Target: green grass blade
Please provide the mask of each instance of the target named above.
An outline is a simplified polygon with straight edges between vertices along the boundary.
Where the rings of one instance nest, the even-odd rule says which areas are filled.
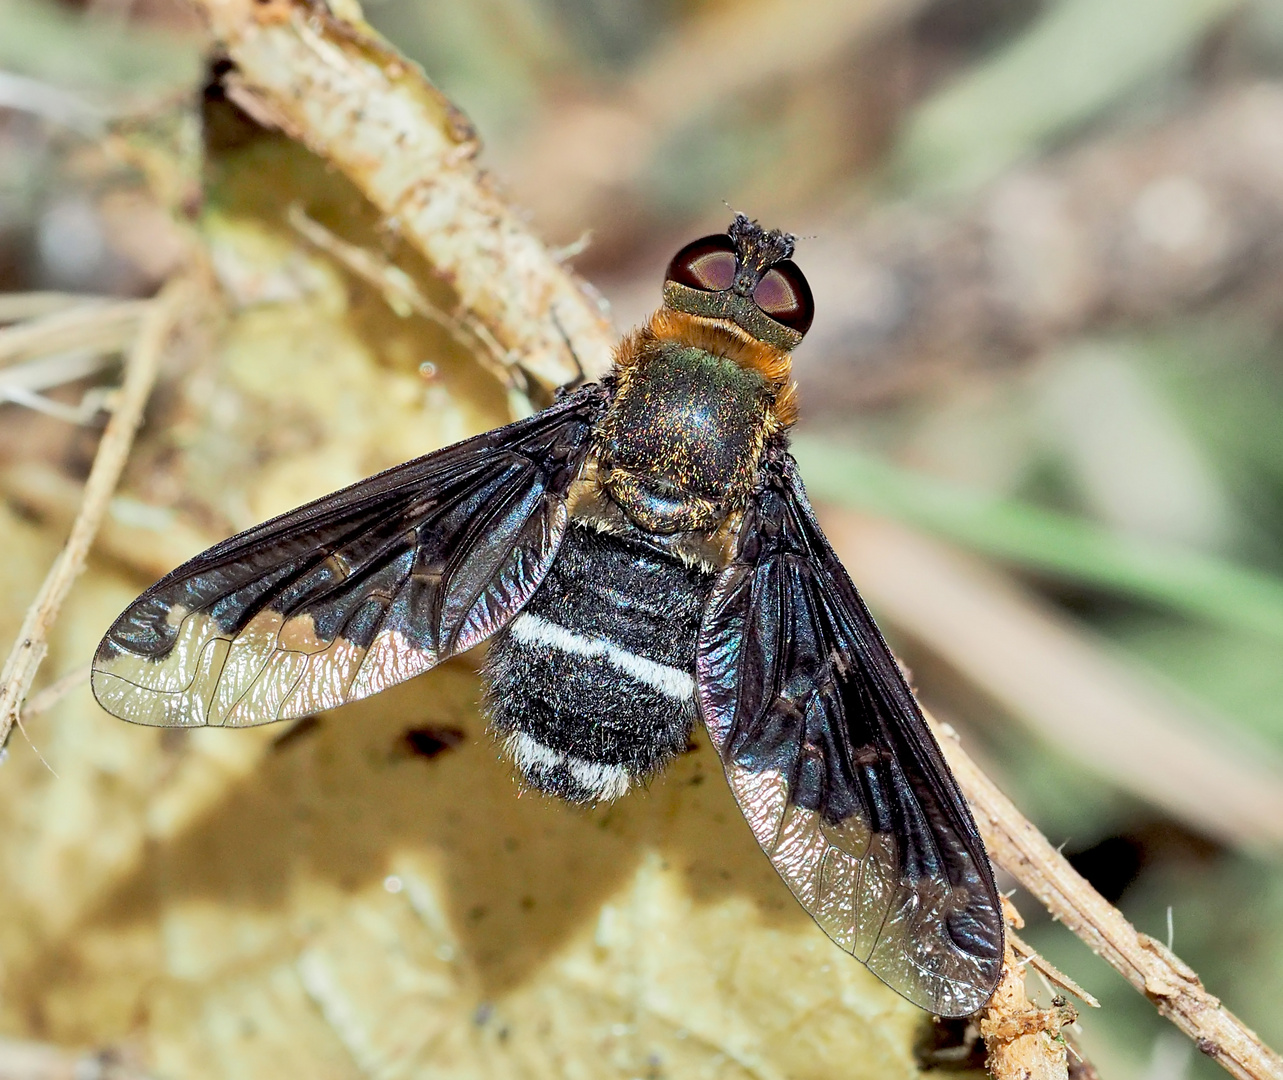
[[[811,497],[902,520],[987,555],[1025,567],[1160,604],[1178,612],[1283,639],[1283,580],[1198,551],[1120,534],[1085,520],[1017,501],[994,498],[924,474],[899,468],[871,454],[809,438],[796,438],[794,448]]]

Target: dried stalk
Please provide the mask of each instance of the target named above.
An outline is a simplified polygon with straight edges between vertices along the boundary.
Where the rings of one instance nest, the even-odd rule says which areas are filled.
[[[111,354],[87,349],[76,349],[68,351],[57,352],[0,369],[0,400],[13,400],[23,404],[19,397],[24,394],[34,394],[96,374],[115,361]]]
[[[1283,1060],[1204,988],[1196,973],[1161,943],[1137,930],[1090,885],[980,770],[962,749],[954,732],[933,722],[948,763],[971,804],[992,859],[1010,873],[1058,919],[1154,1003],[1160,1013],[1196,1042],[1197,1048],[1242,1080],[1280,1080],[1283,1076]]]
[[[0,323],[9,323],[42,316],[91,303],[107,304],[111,298],[52,291],[39,291],[35,292],[9,293],[0,294]]]
[[[238,68],[231,96],[262,121],[275,122],[346,175],[384,216],[454,287],[464,308],[474,314],[501,346],[507,364],[518,365],[549,388],[569,382],[582,370],[594,376],[607,370],[615,336],[601,307],[578,278],[556,261],[473,161],[479,147],[473,129],[455,106],[363,23],[339,21],[321,5],[295,6],[288,0],[259,5],[250,0],[196,0],[212,30]],[[355,2],[342,7],[358,20]]]
[[[0,107],[26,112],[70,129],[87,138],[100,138],[105,129],[107,115],[97,104],[50,83],[20,75],[14,72],[2,71],[0,75]]]
[[[104,432],[85,487],[84,497],[67,541],[28,610],[0,678],[0,747],[5,744],[14,724],[20,722],[20,710],[48,648],[47,637],[63,603],[84,564],[124,466],[160,364],[162,350],[173,329],[189,289],[186,282],[178,278],[142,307],[142,320],[135,343],[128,356],[118,401]]]
[[[1023,927],[1023,921],[1013,923],[1009,917],[1006,930],[1006,938],[1013,951],[1018,962],[1034,969],[1052,986],[1065,990],[1093,1008],[1100,1008],[1100,1002],[1092,995],[1066,974],[1053,965],[1018,936],[1014,930]]]
[[[134,338],[139,320],[148,309],[149,301],[129,300],[102,302],[93,300],[0,329],[0,366],[37,356],[77,349],[90,349],[106,352],[123,348]]]
[[[991,858],[1015,877],[1047,910],[1122,974],[1205,1053],[1241,1080],[1283,1080],[1283,1060],[1203,987],[1196,973],[1162,944],[1135,929],[1117,909],[1107,902],[1015,807],[962,750],[952,729],[931,720],[951,769],[972,806]],[[852,513],[826,513],[827,528],[841,556],[853,567],[866,562],[874,527]],[[913,533],[887,526],[887,548],[901,551],[908,547],[916,560],[918,553]]]
[[[91,667],[87,664],[64,675],[27,699],[22,710],[22,717],[28,718],[41,714],[54,706],[73,690],[88,682],[91,674]]]
[[[980,1029],[987,1051],[986,1065],[994,1080],[1068,1080],[1068,1057],[1065,1043],[1060,1037],[1060,1028],[1077,1017],[1071,1007],[1060,1005],[1048,1010],[1039,1009],[1026,996],[1021,965],[1008,941],[1002,978],[994,995],[980,1019]]]
[[[140,523],[128,497],[117,496],[111,503],[94,541],[94,550],[99,555],[122,563],[141,579],[155,580],[224,537],[198,528],[181,514],[155,507],[148,507],[150,522]],[[48,464],[29,462],[0,471],[0,495],[53,530],[70,529],[84,497],[84,486]]]
[[[306,214],[299,204],[291,204],[286,218],[296,231],[316,247],[328,254],[352,273],[380,291],[389,307],[399,314],[413,313],[438,324],[509,390],[518,389],[520,370],[508,363],[505,351],[482,324],[453,316],[428,300],[411,277],[403,270],[370,251],[342,240]]]

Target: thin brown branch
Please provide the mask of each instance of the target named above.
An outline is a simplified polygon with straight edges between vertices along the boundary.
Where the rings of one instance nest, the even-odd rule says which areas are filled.
[[[175,279],[153,300],[146,303],[136,339],[126,361],[124,377],[117,403],[103,434],[85,488],[84,497],[66,543],[29,608],[0,677],[0,746],[4,745],[14,724],[20,721],[20,710],[48,648],[47,636],[75,580],[83,568],[122,471],[158,371],[163,349],[174,327],[189,289],[184,279]]]
[[[1241,1080],[1280,1080],[1283,1076],[1283,1059],[1204,988],[1197,974],[1161,943],[1137,930],[1083,878],[963,751],[953,732],[933,723],[948,763],[971,804],[992,859],[1010,873],[1058,919],[1154,1003],[1159,1012],[1195,1041],[1198,1048]]]
[[[309,217],[299,204],[292,204],[286,214],[290,225],[313,245],[328,254],[351,272],[381,292],[388,306],[400,314],[414,313],[441,326],[484,367],[511,391],[519,389],[519,372],[508,360],[506,353],[485,327],[474,320],[461,320],[433,304],[405,271],[367,249],[346,242]]]
[[[386,259],[366,249],[343,240],[308,215],[300,204],[292,203],[287,211],[287,221],[302,237],[332,257],[351,272],[381,292],[389,306],[401,314],[416,313],[438,324],[447,330],[458,344],[471,351],[479,344],[468,336],[460,322],[428,299],[409,275]]]
[[[554,258],[476,165],[477,137],[465,117],[410,63],[399,56],[367,27],[336,19],[323,5],[296,5],[287,0],[262,5],[248,0],[196,0],[216,36],[237,66],[237,102],[259,99],[255,114],[278,123],[353,181],[390,224],[453,285],[464,308],[475,315],[498,342],[508,363],[517,365],[551,388],[568,382],[583,370],[594,376],[606,370],[615,338],[608,320],[584,284]]]
[[[52,291],[37,291],[33,292],[6,293],[0,294],[0,323],[10,323],[47,315],[70,308],[96,302],[103,304],[110,302],[110,297],[97,297],[81,294]]]
[[[120,562],[141,578],[154,581],[223,537],[197,528],[190,520],[170,509],[150,505],[142,506],[127,496],[115,496],[95,538],[94,549],[97,554]],[[28,461],[0,471],[0,494],[29,515],[39,519],[49,529],[70,529],[84,497],[84,486],[48,464]]]
[[[23,717],[28,718],[41,714],[54,706],[73,690],[88,682],[91,672],[90,665],[84,665],[62,676],[35,694],[28,698],[22,710]]]
[[[1197,974],[1161,943],[1135,929],[1119,911],[1105,900],[1067,861],[962,750],[953,731],[931,720],[951,769],[972,806],[991,858],[1015,877],[1054,916],[1125,977],[1204,1052],[1241,1080],[1283,1080],[1283,1059],[1204,988]],[[849,566],[865,568],[869,594],[878,593],[877,573],[870,573],[870,541],[882,528],[849,513],[829,513],[825,519],[837,549]],[[886,525],[880,549],[909,555],[920,571],[939,561],[909,530]],[[927,572],[918,581],[927,588],[941,584]],[[1035,664],[1035,673],[1046,678],[1044,667]],[[1022,663],[1007,656],[1008,665]],[[1091,717],[1079,715],[1080,723]]]
[[[106,302],[91,300],[0,329],[0,366],[37,356],[75,349],[90,349],[105,352],[118,350],[124,347],[134,338],[139,320],[148,308],[149,301],[123,300]]]
[[[23,362],[0,368],[0,403],[13,403],[79,425],[91,422],[101,409],[110,391],[96,386],[84,392],[78,404],[72,405],[46,396],[43,391],[91,376],[116,363],[115,353],[91,349],[74,349],[49,354]]]
[[[1040,1009],[1029,1000],[1025,992],[1022,968],[1008,940],[1002,977],[993,997],[980,1017],[980,1029],[987,1051],[986,1065],[994,1080],[1068,1080],[1068,1059],[1066,1045],[1060,1037],[1060,1028],[1077,1017],[1069,1006],[1059,1005],[1047,1010]]]
[[[85,349],[75,349],[49,354],[0,369],[0,400],[15,400],[14,394],[36,393],[93,375],[114,362],[111,354]]]
[[[1007,939],[1017,959],[1035,970],[1053,986],[1065,990],[1081,1000],[1092,1008],[1100,1008],[1100,1003],[1096,998],[1065,973],[1053,965],[1018,936],[1009,924],[1007,928]]]

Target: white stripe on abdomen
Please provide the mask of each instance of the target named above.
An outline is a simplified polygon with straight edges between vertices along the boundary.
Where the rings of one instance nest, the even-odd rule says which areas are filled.
[[[597,763],[548,747],[523,732],[514,732],[505,739],[505,748],[522,773],[538,786],[537,779],[542,771],[551,772],[563,766],[576,784],[598,801],[611,801],[624,795],[629,789],[631,781],[626,769],[622,766]]]
[[[694,680],[690,674],[623,649],[606,638],[584,636],[527,611],[510,624],[509,629],[515,639],[523,643],[544,645],[567,653],[588,657],[600,656],[613,666],[633,679],[674,700],[690,701],[694,692]]]

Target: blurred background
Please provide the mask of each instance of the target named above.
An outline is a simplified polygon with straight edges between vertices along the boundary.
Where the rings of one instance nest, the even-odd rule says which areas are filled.
[[[800,235],[797,258],[815,290],[818,316],[796,358],[802,410],[797,453],[834,540],[932,707],[1021,808],[1138,927],[1171,946],[1266,1042],[1283,1043],[1283,104],[1283,0],[416,0],[369,0],[365,16],[469,114],[497,183],[608,302],[621,330],[653,309],[666,260],[687,239],[724,228],[732,208]],[[147,296],[197,249],[213,285],[163,378],[112,518],[55,640],[42,683],[84,667],[103,628],[136,590],[205,543],[382,467],[504,420],[503,390],[440,325],[393,310],[299,226],[309,220],[401,266],[444,306],[450,290],[397,246],[351,188],[278,133],[266,132],[226,99],[195,15],[172,0],[0,1],[0,319],[15,330],[91,302]],[[431,803],[436,816],[475,797],[467,770],[490,770],[477,828],[531,814],[578,852],[602,829],[635,854],[666,806],[663,780],[635,819],[576,817],[527,799],[509,810],[504,777],[475,720],[475,673],[467,666],[432,683],[431,708],[403,694],[377,740],[357,750],[343,709],[297,765],[275,730],[192,745],[146,737],[96,711],[84,687],[27,725],[56,778],[17,735],[0,778],[5,888],[0,1028],[11,1038],[132,1052],[161,1075],[252,1075],[195,988],[206,977],[156,959],[233,895],[254,916],[217,930],[196,969],[223,972],[243,1006],[274,984],[247,960],[228,976],[215,952],[258,957],[283,886],[214,875],[175,908],[162,898],[219,861],[271,863],[268,820],[315,851],[346,835],[341,861],[373,860],[373,896],[401,890],[396,850],[418,850],[413,812],[370,825],[385,780],[352,781],[334,755],[392,770],[416,791],[467,732],[475,758]],[[97,338],[35,348],[0,340],[0,620],[6,649],[74,511],[124,341],[108,322]],[[1222,1075],[1116,974],[1018,892],[1028,940],[1102,1001],[1082,1022],[1081,1045],[1104,1077],[1161,1080]],[[655,1075],[738,1075],[735,1054],[683,1070],[634,1048]],[[488,981],[481,961],[472,1029],[525,974]],[[151,1035],[187,1009],[205,1010],[205,1042]],[[612,878],[569,905],[587,925],[620,882]],[[412,1075],[358,1055],[325,1075]],[[844,1075],[819,1061],[741,1075]],[[298,825],[324,798],[343,804],[320,824]],[[401,728],[434,732],[393,752]],[[272,783],[296,801],[271,804]]]

